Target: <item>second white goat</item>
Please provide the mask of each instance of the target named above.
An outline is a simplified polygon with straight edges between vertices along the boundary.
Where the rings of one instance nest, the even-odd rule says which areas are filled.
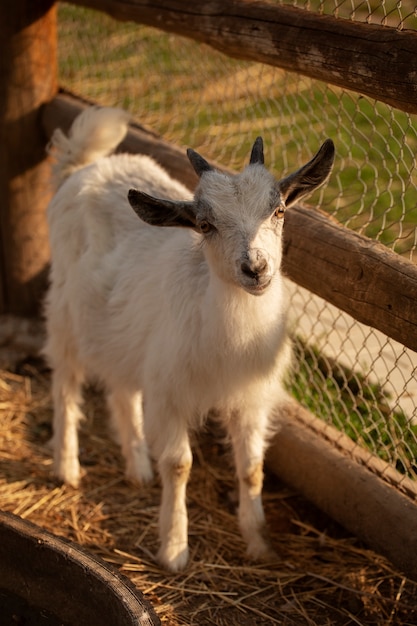
[[[173,572],[185,567],[188,557],[186,486],[192,463],[189,432],[199,427],[210,410],[215,410],[230,436],[239,484],[239,523],[250,556],[261,559],[269,550],[262,533],[264,518],[261,498],[264,456],[272,410],[287,398],[282,383],[292,355],[286,331],[287,307],[280,270],[284,211],[327,179],[334,161],[334,144],[328,139],[309,163],[277,182],[264,166],[262,139],[255,140],[248,166],[237,176],[220,172],[193,150],[188,151],[189,160],[200,178],[194,197],[146,155],[109,155],[127,131],[127,115],[120,110],[89,108],[76,119],[68,137],[56,130],[51,145],[57,160],[56,177],[61,184],[48,209],[52,261],[51,282],[46,304],[48,338],[45,351],[53,371],[54,431],[54,471],[59,478],[75,487],[79,484],[78,435],[82,383],[89,375],[100,379],[106,386],[112,418],[116,424],[129,478],[143,483],[153,477],[149,453],[156,459],[162,483],[162,498],[159,523],[160,542],[159,561]]]

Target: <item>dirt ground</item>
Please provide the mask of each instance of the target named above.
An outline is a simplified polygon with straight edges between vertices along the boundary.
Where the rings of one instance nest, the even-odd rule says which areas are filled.
[[[184,572],[173,576],[161,570],[154,558],[157,548],[157,520],[160,491],[159,481],[140,489],[126,482],[123,476],[123,462],[118,448],[109,437],[102,393],[89,389],[86,394],[85,421],[82,428],[80,457],[85,473],[80,490],[60,485],[52,477],[50,452],[47,442],[51,434],[52,407],[49,391],[49,372],[41,361],[25,360],[12,369],[0,371],[0,509],[20,515],[56,534],[77,542],[121,570],[150,600],[163,623],[174,626],[185,625],[251,626],[256,624],[293,626],[392,626],[417,625],[417,584],[401,575],[387,560],[371,551],[281,482],[276,476],[266,473],[264,503],[272,546],[278,555],[268,563],[254,563],[247,560],[236,522],[236,486],[229,450],[217,428],[211,425],[194,441],[194,464],[188,492],[190,563]]]

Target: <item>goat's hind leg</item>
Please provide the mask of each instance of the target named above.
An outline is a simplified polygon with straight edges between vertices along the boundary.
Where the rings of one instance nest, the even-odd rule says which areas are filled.
[[[54,454],[53,465],[54,475],[65,483],[78,488],[81,472],[78,456],[79,451],[78,440],[78,427],[83,415],[80,408],[82,397],[81,392],[83,377],[79,369],[68,367],[64,360],[52,370],[52,392],[54,408],[53,428],[54,432],[52,442]]]
[[[57,306],[63,299],[64,293],[52,289],[46,303],[47,339],[43,352],[52,370],[51,385],[54,413],[53,418],[53,436],[51,442],[53,449],[53,469],[54,475],[65,483],[77,487],[79,484],[81,472],[78,456],[78,428],[83,415],[80,407],[82,400],[82,386],[84,379],[84,370],[79,361],[76,347],[77,343],[71,328],[71,319],[65,306]]]
[[[231,416],[227,426],[232,442],[239,485],[239,522],[242,535],[247,544],[247,552],[250,557],[256,559],[270,558],[274,553],[265,538],[265,521],[262,500],[263,472],[264,454],[267,424],[267,416],[262,414],[245,419],[245,416],[236,411]]]
[[[108,396],[108,404],[110,409],[113,426],[118,442],[121,446],[126,463],[126,477],[134,482],[143,483],[149,482],[153,478],[153,473],[147,445],[144,434],[143,425],[142,394],[138,392],[134,393],[124,390],[111,391]]]

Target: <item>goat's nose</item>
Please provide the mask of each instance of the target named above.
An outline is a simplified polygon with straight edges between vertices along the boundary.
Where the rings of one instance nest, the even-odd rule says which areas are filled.
[[[243,261],[241,264],[241,271],[246,275],[251,278],[257,278],[266,272],[268,265],[267,261],[264,257],[253,262],[247,261]]]

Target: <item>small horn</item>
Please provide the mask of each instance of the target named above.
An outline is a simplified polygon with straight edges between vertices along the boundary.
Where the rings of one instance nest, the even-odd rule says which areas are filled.
[[[257,138],[254,143],[251,153],[250,160],[250,164],[264,164],[263,142],[262,137],[257,137]]]
[[[214,168],[199,154],[190,147],[187,151],[187,156],[197,175],[200,177],[204,172],[213,170]]]

